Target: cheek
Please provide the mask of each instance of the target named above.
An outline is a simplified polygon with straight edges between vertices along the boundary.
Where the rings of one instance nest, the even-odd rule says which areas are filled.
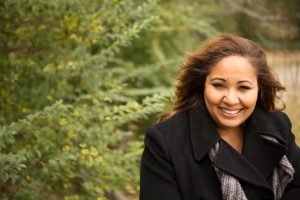
[[[215,105],[219,104],[222,98],[222,95],[218,92],[216,92],[213,88],[209,87],[207,87],[204,92],[204,96],[206,105],[209,106]]]
[[[248,107],[252,107],[256,105],[257,99],[257,94],[258,96],[257,92],[253,92],[249,93],[243,97],[243,101],[244,105]]]

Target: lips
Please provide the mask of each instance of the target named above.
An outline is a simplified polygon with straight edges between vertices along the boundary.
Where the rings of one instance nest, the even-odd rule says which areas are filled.
[[[241,112],[242,108],[232,109],[233,108],[228,109],[230,108],[226,108],[220,107],[220,110],[223,115],[224,116],[228,118],[231,118],[235,117]]]

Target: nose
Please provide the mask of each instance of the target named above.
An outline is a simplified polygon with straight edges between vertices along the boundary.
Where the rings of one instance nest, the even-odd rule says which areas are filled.
[[[239,99],[238,95],[234,92],[233,91],[229,91],[224,97],[223,99],[224,103],[228,104],[229,105],[234,105],[239,103]]]

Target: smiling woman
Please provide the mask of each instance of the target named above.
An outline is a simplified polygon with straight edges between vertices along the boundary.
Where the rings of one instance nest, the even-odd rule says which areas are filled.
[[[179,199],[192,200],[196,199],[215,200],[220,199],[229,200],[237,199],[241,200],[272,199],[297,199],[300,195],[300,150],[296,144],[294,135],[291,131],[291,123],[287,115],[282,112],[283,108],[277,108],[274,103],[278,99],[277,92],[284,90],[284,88],[270,70],[266,60],[264,51],[254,42],[235,35],[222,35],[207,41],[188,57],[181,67],[177,80],[176,89],[176,100],[172,110],[163,114],[160,122],[149,129],[145,139],[145,149],[141,159],[140,200]]]
[[[224,58],[220,61],[212,68],[207,76],[205,83],[204,96],[205,104],[208,111],[211,116],[216,123],[216,129],[221,137],[239,152],[241,153],[243,140],[243,127],[241,126],[252,113],[256,105],[258,92],[258,88],[256,70],[248,60],[248,59],[241,56],[229,56]]]

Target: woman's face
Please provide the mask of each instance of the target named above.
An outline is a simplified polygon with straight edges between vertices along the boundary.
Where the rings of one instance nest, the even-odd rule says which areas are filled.
[[[258,89],[257,77],[255,68],[252,65],[247,59],[241,56],[228,56],[219,61],[211,70],[207,76],[205,83],[204,97],[206,106],[211,116],[217,124],[218,128],[225,129],[237,128],[242,125],[249,116],[250,116],[254,109],[257,101]]]

